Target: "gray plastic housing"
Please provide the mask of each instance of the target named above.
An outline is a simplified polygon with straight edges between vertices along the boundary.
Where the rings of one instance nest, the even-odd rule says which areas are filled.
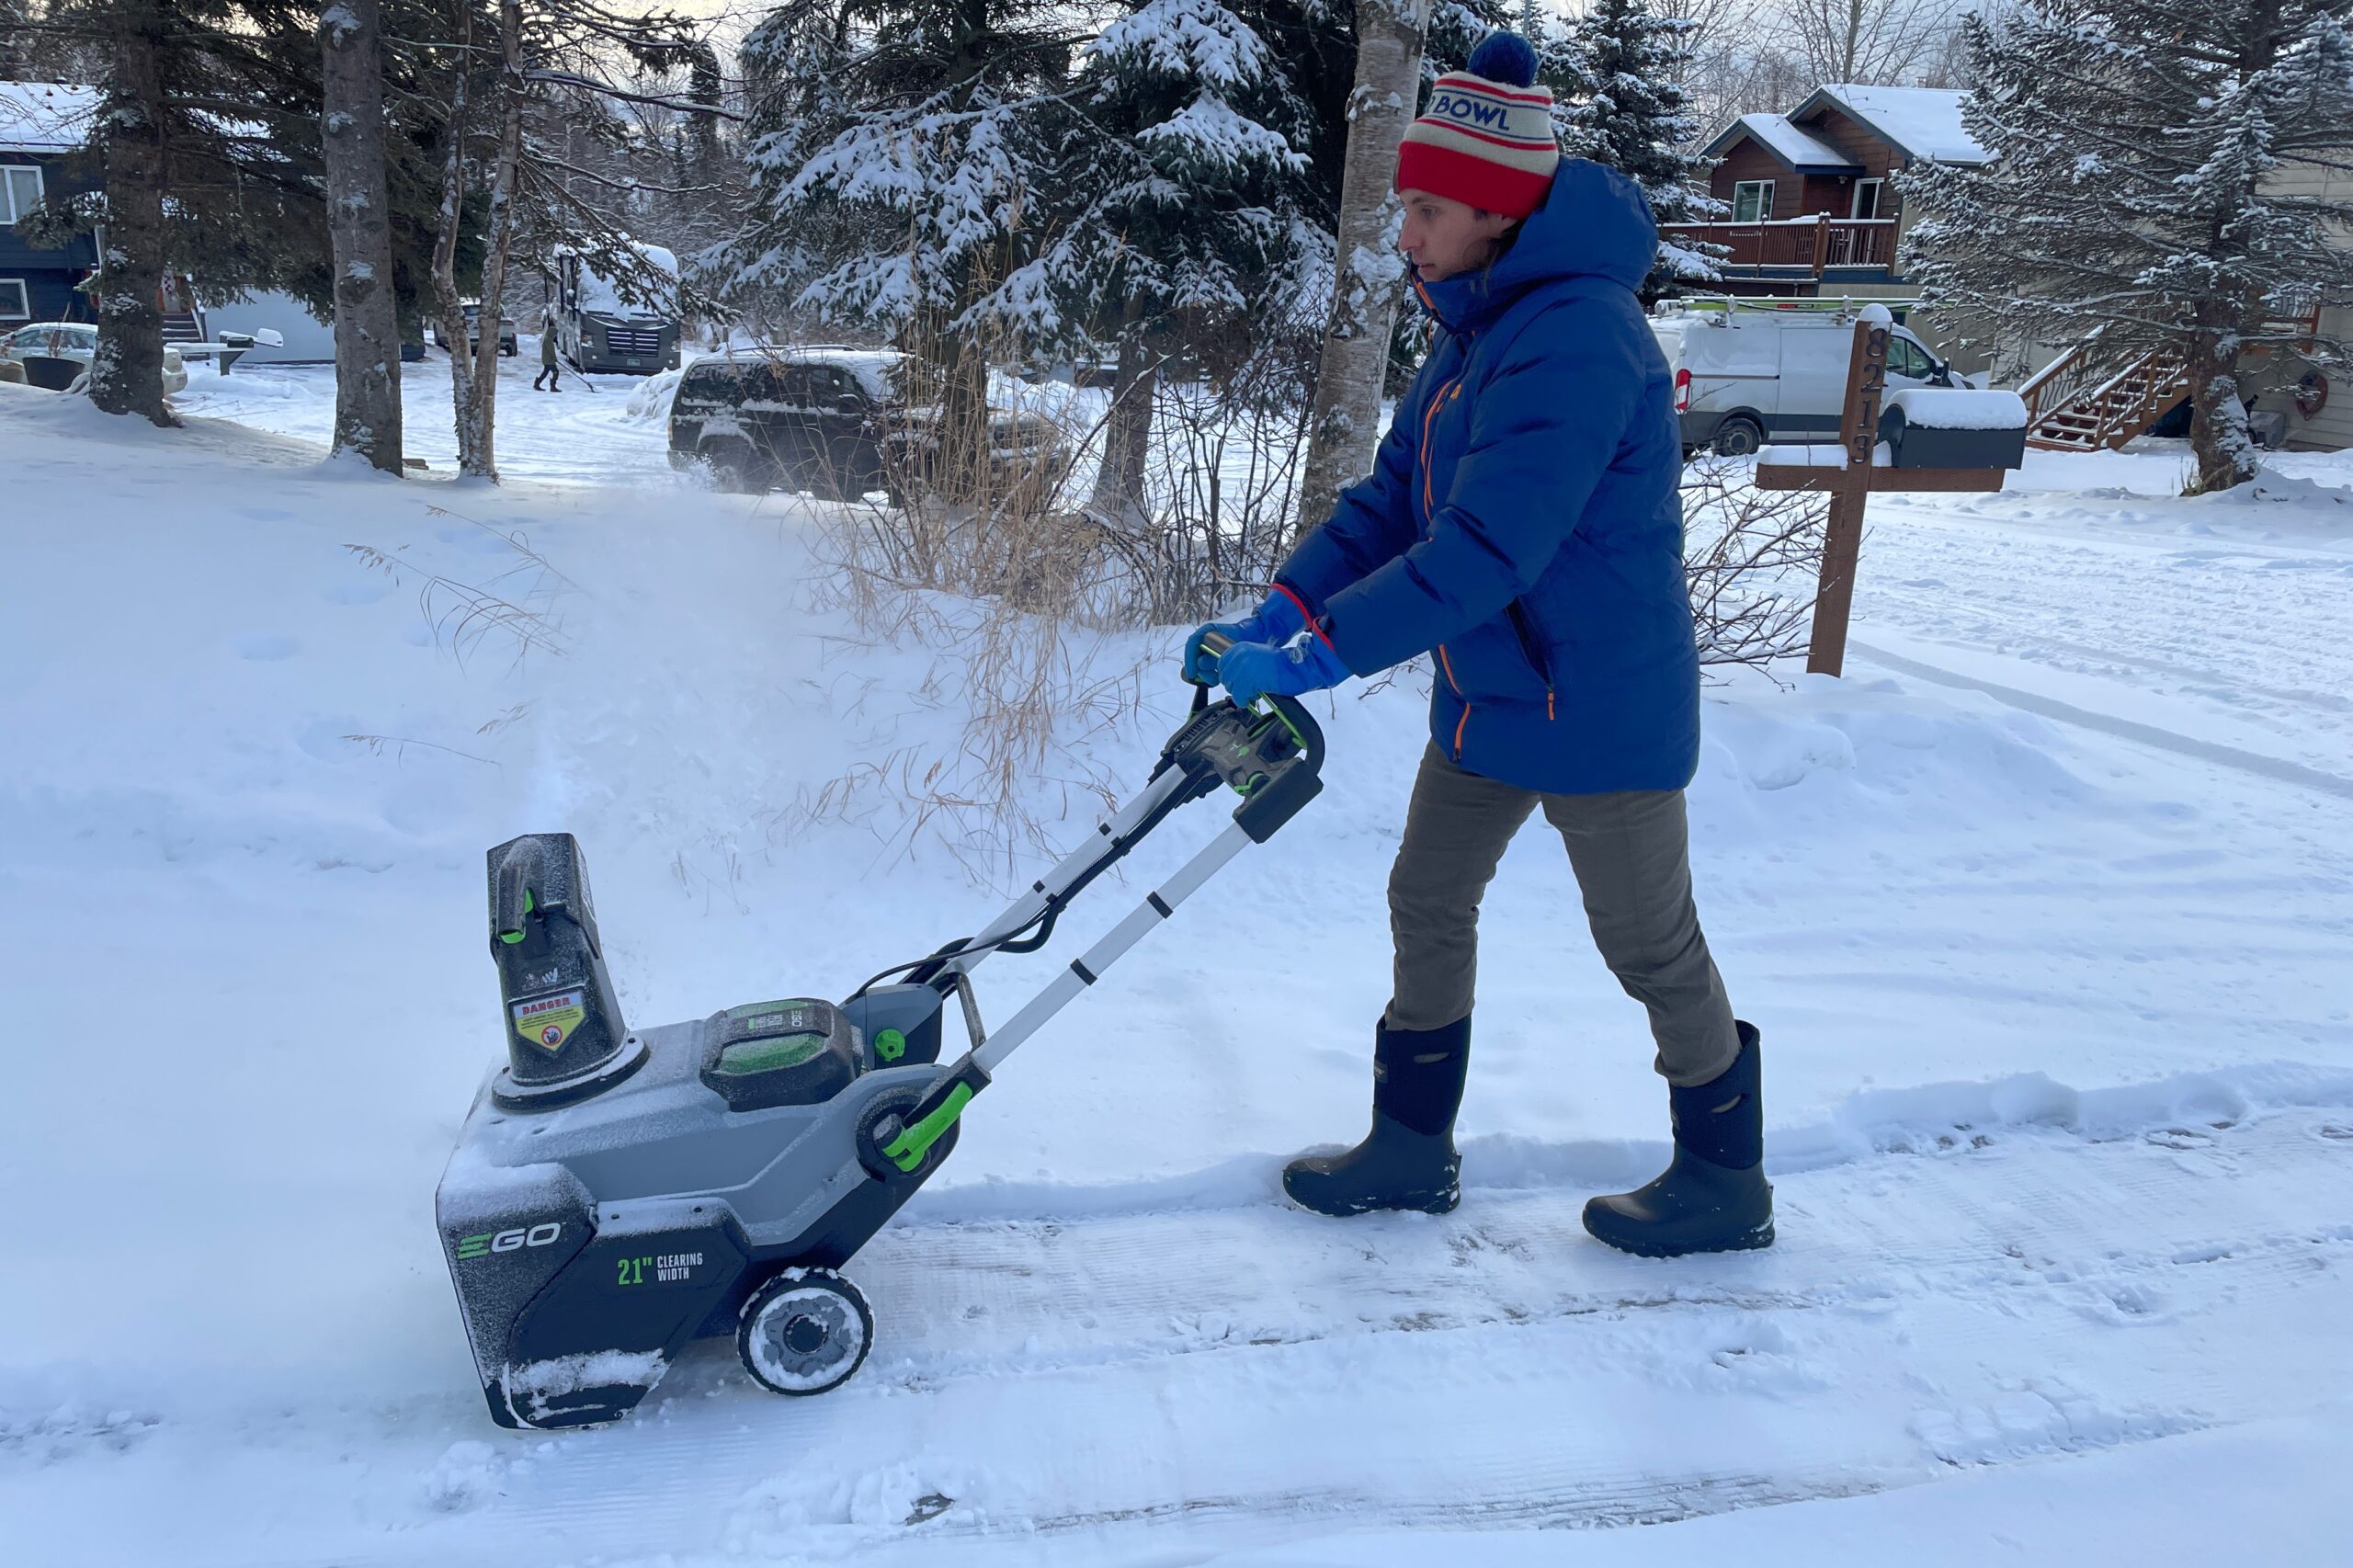
[[[923,1182],[952,1146],[947,1139],[917,1173],[881,1179],[859,1150],[860,1134],[883,1114],[912,1108],[937,1076],[942,996],[926,985],[895,985],[847,1003],[861,1071],[824,1102],[734,1111],[701,1077],[721,1028],[715,1019],[700,1019],[639,1031],[647,1057],[642,1069],[590,1097],[548,1109],[512,1110],[498,1104],[487,1080],[475,1098],[436,1194],[436,1214],[474,1358],[494,1417],[505,1425],[535,1425],[528,1394],[586,1366],[620,1367],[642,1394],[686,1340],[732,1322],[733,1310],[767,1273],[797,1264],[835,1267],[857,1250]],[[605,1320],[583,1320],[580,1342],[558,1357],[515,1358],[516,1325],[587,1244],[613,1235],[691,1224],[732,1224],[749,1246],[741,1278],[722,1282],[713,1310],[649,1343],[615,1343],[632,1335]],[[911,1042],[896,1064],[878,1063],[870,1041],[887,1028]],[[587,1358],[568,1370],[550,1369],[572,1358]]]

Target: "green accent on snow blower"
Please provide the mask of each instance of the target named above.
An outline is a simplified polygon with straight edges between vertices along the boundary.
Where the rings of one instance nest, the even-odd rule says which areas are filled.
[[[906,1034],[896,1028],[883,1028],[875,1037],[876,1054],[882,1062],[896,1062],[904,1055],[907,1045]]]
[[[527,932],[519,930],[499,933],[499,940],[506,945],[518,944],[524,940]],[[532,892],[526,887],[523,899],[523,912],[527,915],[533,912],[535,905]]]
[[[967,1084],[957,1083],[941,1106],[917,1122],[905,1128],[882,1152],[901,1171],[911,1173],[919,1166],[934,1143],[945,1133],[974,1095]]]
[[[736,1075],[761,1074],[806,1062],[825,1049],[829,1037],[824,1033],[803,1032],[744,1041],[729,1046],[719,1053],[712,1070],[722,1074]]]

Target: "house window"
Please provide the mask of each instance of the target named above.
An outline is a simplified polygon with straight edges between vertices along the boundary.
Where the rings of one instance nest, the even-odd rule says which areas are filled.
[[[23,322],[30,319],[27,284],[21,279],[0,279],[0,322]]]
[[[0,226],[10,225],[23,218],[40,203],[43,190],[41,169],[36,165],[9,165],[0,168]]]
[[[1856,220],[1874,220],[1886,216],[1882,210],[1886,181],[1882,178],[1858,179],[1854,186],[1851,217]]]
[[[1739,222],[1758,222],[1770,221],[1772,214],[1775,182],[1769,180],[1736,181],[1733,195],[1733,221]]]

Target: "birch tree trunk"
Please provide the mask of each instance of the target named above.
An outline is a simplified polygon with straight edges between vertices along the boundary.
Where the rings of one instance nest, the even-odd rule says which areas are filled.
[[[336,406],[333,449],[356,452],[377,469],[395,474],[403,472],[403,435],[399,374],[400,354],[384,163],[383,63],[381,0],[337,0],[321,14],[318,25],[324,72],[323,138],[334,271]]]
[[[460,25],[460,41],[445,131],[449,144],[443,172],[442,196],[432,267],[438,334],[449,357],[452,385],[453,420],[461,472],[478,472],[472,446],[474,390],[473,361],[463,346],[470,341],[453,272],[466,185],[466,144],[471,132],[470,77],[473,8],[466,6]]]
[[[109,15],[111,65],[101,121],[107,187],[97,305],[98,340],[90,374],[90,395],[97,407],[112,415],[138,415],[165,427],[176,423],[165,405],[163,386],[164,343],[161,301],[165,244],[165,134],[162,57],[169,20],[158,0],[130,0]]]
[[[1341,491],[1370,472],[1379,436],[1380,404],[1394,315],[1405,271],[1395,243],[1402,212],[1392,192],[1398,147],[1416,108],[1430,0],[1357,0],[1357,68],[1348,104],[1349,125],[1338,221],[1335,298],[1320,359],[1310,444],[1293,537],[1301,536],[1328,518]]]
[[[522,147],[523,82],[520,0],[502,0],[500,10],[503,72],[498,104],[500,133],[488,217],[488,247],[483,272],[479,323],[472,341],[462,335],[452,350],[453,360],[469,351],[474,355],[471,377],[472,399],[460,414],[460,471],[465,474],[495,481],[494,434],[500,306],[516,226],[517,191]]]

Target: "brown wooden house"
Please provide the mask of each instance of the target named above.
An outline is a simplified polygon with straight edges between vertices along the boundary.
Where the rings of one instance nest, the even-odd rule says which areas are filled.
[[[1981,165],[1988,157],[1965,133],[1960,90],[1834,85],[1821,86],[1788,114],[1745,114],[1724,128],[1704,151],[1717,163],[1711,176],[1711,192],[1729,209],[1729,217],[1711,222],[1671,226],[1670,235],[1722,246],[1722,290],[1750,295],[1896,294],[1910,291],[1897,268],[1898,241],[1908,218],[1892,177],[1921,161]]]

